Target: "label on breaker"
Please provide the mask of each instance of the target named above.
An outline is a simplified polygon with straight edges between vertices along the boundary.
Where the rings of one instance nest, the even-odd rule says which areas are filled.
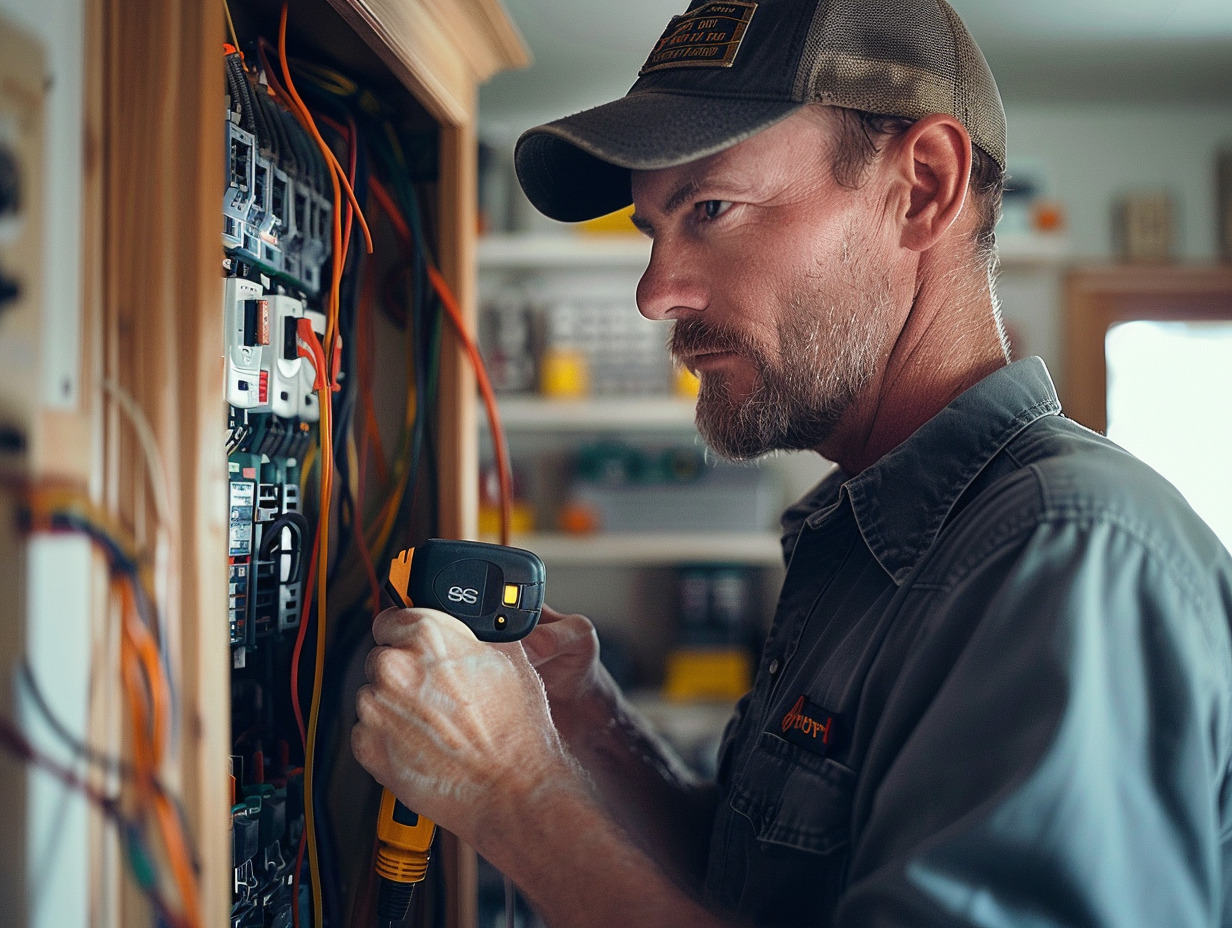
[[[231,557],[245,556],[251,553],[255,496],[255,483],[247,481],[230,481],[230,491],[228,552]]]

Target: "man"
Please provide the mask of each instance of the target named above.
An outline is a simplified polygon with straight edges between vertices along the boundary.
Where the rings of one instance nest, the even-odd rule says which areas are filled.
[[[776,449],[814,449],[840,468],[783,517],[788,572],[753,690],[741,701],[724,737],[716,784],[696,782],[635,717],[601,667],[590,623],[550,611],[523,646],[482,646],[461,624],[427,610],[388,610],[377,619],[352,742],[357,758],[407,803],[461,836],[517,882],[552,926],[830,925],[1167,926],[1231,924],[1232,562],[1171,486],[1107,441],[1064,419],[1041,361],[1008,362],[991,283],[990,248],[1005,160],[1005,120],[996,87],[974,42],[943,0],[717,0],[673,19],[626,98],[525,133],[516,152],[520,178],[531,201],[555,219],[577,220],[635,203],[635,223],[653,239],[652,257],[637,292],[645,316],[674,320],[673,355],[701,376],[698,423],[707,440],[728,456],[747,459]]]

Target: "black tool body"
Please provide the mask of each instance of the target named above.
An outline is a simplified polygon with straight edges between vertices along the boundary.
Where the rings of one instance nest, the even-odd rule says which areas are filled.
[[[401,552],[391,565],[387,588],[396,603],[440,610],[465,623],[480,640],[491,642],[509,642],[521,639],[535,627],[542,610],[546,569],[538,556],[523,549],[479,542],[441,539],[430,539],[415,548]]]

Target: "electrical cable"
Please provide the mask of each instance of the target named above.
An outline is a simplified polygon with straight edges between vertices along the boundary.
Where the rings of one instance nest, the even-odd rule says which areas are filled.
[[[197,928],[199,916],[195,866],[184,823],[178,807],[158,784],[157,774],[162,765],[171,710],[169,685],[161,653],[151,629],[157,625],[144,561],[126,532],[107,514],[71,488],[47,486],[24,487],[20,518],[26,531],[79,531],[92,540],[107,555],[112,595],[119,604],[121,624],[121,676],[132,737],[132,782],[142,799],[142,807],[151,809],[167,855],[184,914],[175,922]]]
[[[360,133],[351,121],[346,129],[333,125],[351,155],[347,173],[315,126],[315,119],[328,126],[332,121],[325,113],[314,117],[297,91],[286,54],[286,5],[280,19],[278,50],[282,76],[281,83],[267,63],[262,43],[257,46],[272,93],[283,99],[315,141],[334,190],[334,250],[322,353],[323,383],[320,393],[319,455],[320,519],[312,549],[310,573],[317,575],[316,659],[307,727],[298,703],[298,661],[307,631],[307,596],[292,663],[293,708],[305,747],[305,836],[296,858],[307,852],[312,872],[313,906],[319,928],[322,918],[320,865],[328,851],[317,844],[318,826],[311,810],[319,790],[313,774],[328,638],[326,596],[331,572],[342,569],[342,558],[330,559],[330,549],[337,543],[337,555],[345,554],[347,536],[358,546],[374,605],[380,602],[371,555],[385,547],[407,506],[414,504],[419,469],[433,432],[428,426],[439,382],[441,313],[428,311],[432,294],[445,309],[472,364],[489,416],[489,426],[500,429],[489,380],[453,296],[432,262],[420,219],[416,195],[403,172],[393,172],[392,182],[411,219],[399,230],[409,253],[409,312],[407,316],[408,400],[404,426],[393,463],[386,471],[370,386],[363,375],[370,360],[360,319],[370,310],[375,278],[367,274],[363,293],[355,295],[359,275],[353,270],[344,273],[350,233],[342,234],[339,226],[357,217],[370,252],[371,238],[359,206],[362,185],[355,176]],[[376,109],[354,83],[331,71],[297,64],[296,70],[333,96],[345,96],[372,117]],[[375,521],[366,519],[364,486],[369,453],[374,444],[378,454],[377,473],[390,492]],[[353,374],[340,397],[331,396],[340,387],[329,374],[340,330],[352,333],[344,345],[348,368]],[[502,437],[495,439],[503,489],[502,538],[507,544],[510,502],[507,454]],[[385,123],[380,149],[389,161],[405,164],[398,135]],[[329,531],[335,484],[340,488],[341,518],[336,536]],[[387,191],[382,206],[397,226],[401,212]],[[437,478],[435,463],[428,454],[429,481],[435,486]],[[351,622],[344,622],[338,639],[351,639]],[[313,462],[306,455],[300,481],[306,481]],[[376,176],[370,177],[368,187],[380,199]],[[357,446],[356,425],[364,439]]]
[[[305,828],[316,925],[323,924],[323,902],[321,886],[319,853],[316,847],[316,825],[313,769],[328,630],[327,593],[329,529],[333,474],[332,391],[331,363],[335,354],[342,269],[345,265],[345,241],[342,235],[341,187],[345,187],[348,200],[363,230],[369,253],[372,249],[371,236],[350,184],[318,130],[311,114],[297,92],[286,57],[287,6],[284,2],[280,16],[278,45],[284,88],[295,104],[294,110],[317,144],[331,169],[331,181],[334,195],[332,272],[324,344],[317,359],[320,418],[318,431],[321,451],[321,488],[317,568],[318,573],[316,651],[305,755]],[[315,339],[310,327],[306,334]]]
[[[442,275],[435,267],[428,265],[427,272],[432,286],[445,309],[474,370],[482,399],[487,413],[500,485],[501,512],[500,517],[500,535],[502,544],[509,544],[509,527],[512,517],[512,481],[507,449],[494,391],[476,344],[468,331],[459,306]],[[410,229],[397,221],[398,211],[386,189],[376,178],[371,178],[370,187],[377,201],[390,217],[400,235],[405,238],[410,238]]]
[[[137,823],[124,815],[121,810],[119,797],[107,795],[69,769],[38,750],[12,721],[0,716],[0,746],[11,755],[53,777],[69,788],[81,794],[117,826],[127,853],[126,857],[138,886],[154,907],[160,919],[170,926],[186,926],[185,920],[171,909],[159,890],[153,856],[149,852]]]
[[[114,379],[104,376],[98,381],[105,393],[112,399],[128,421],[142,450],[153,498],[156,520],[153,588],[149,592],[155,602],[166,602],[172,593],[171,553],[177,546],[169,480],[155,434],[143,410],[131,395]],[[177,689],[171,671],[173,664],[170,652],[170,637],[152,623],[150,627],[157,635],[162,662],[166,672],[170,701],[170,727],[168,749],[173,750],[178,741]]]
[[[52,731],[73,754],[106,772],[130,779],[136,776],[136,769],[122,759],[104,753],[76,737],[52,709],[35,677],[27,656],[23,655],[18,668],[19,681],[33,701],[34,706]]]
[[[429,265],[427,269],[430,281],[449,317],[472,365],[487,413],[500,485],[500,542],[507,546],[510,542],[510,529],[512,518],[512,483],[506,443],[493,388],[476,344],[470,335],[456,300],[443,277],[435,267]],[[370,189],[395,223],[396,208],[386,190],[373,178]],[[515,896],[514,886],[508,877],[504,877],[506,908],[506,924],[512,928],[515,917],[515,909],[511,901]],[[398,231],[410,232],[404,227]]]

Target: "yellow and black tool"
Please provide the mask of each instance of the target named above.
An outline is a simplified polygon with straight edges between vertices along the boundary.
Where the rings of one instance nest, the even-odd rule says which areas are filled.
[[[544,599],[545,569],[537,555],[522,549],[478,542],[431,539],[416,548],[404,550],[391,562],[386,588],[395,604],[438,609],[464,622],[480,640],[506,642],[519,640],[531,631],[539,619]],[[435,824],[405,807],[387,788],[382,795],[377,830],[378,843],[375,868],[380,880],[376,913],[383,925],[397,924],[406,916],[414,886],[425,877]]]

